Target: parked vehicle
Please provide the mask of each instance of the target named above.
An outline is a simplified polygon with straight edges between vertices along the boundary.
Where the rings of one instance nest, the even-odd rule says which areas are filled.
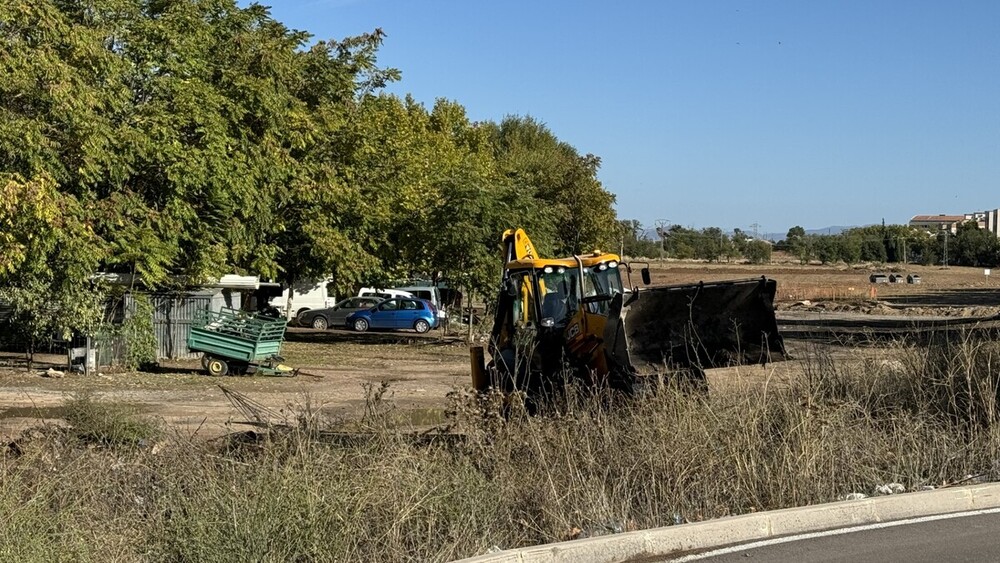
[[[630,289],[633,265],[621,264],[619,255],[595,253],[555,259],[540,257],[523,229],[510,229],[503,233],[503,268],[492,331],[486,346],[471,346],[472,380],[476,390],[525,391],[531,400],[540,399],[550,391],[561,387],[568,367],[582,385],[604,385],[631,394],[658,386],[664,377],[674,377],[664,367],[682,370],[695,382],[705,383],[704,369],[761,363],[786,357],[773,306],[777,283],[766,278]],[[648,265],[640,270],[644,284],[650,284]],[[486,365],[486,350],[493,361]]]
[[[336,302],[336,298],[328,293],[328,283],[333,280],[329,279],[296,282],[289,288],[285,288],[281,294],[270,299],[269,304],[278,310],[284,318],[295,319],[306,310],[328,308],[334,306]],[[289,294],[291,294],[291,302],[289,303]]]
[[[870,283],[888,283],[890,282],[889,278],[886,274],[882,273],[874,273],[869,276]]]
[[[201,309],[196,312],[186,344],[190,350],[203,353],[202,366],[210,375],[217,376],[236,374],[296,375],[297,371],[283,364],[280,353],[287,322],[283,319],[273,319],[229,308],[222,308],[219,312]]]
[[[906,280],[908,284],[920,284],[921,282],[921,278],[919,275],[915,274],[909,274]]]
[[[311,309],[303,312],[296,318],[296,324],[317,329],[326,329],[330,327],[344,327],[347,316],[357,311],[371,308],[381,302],[384,298],[371,296],[372,297],[352,297],[342,300],[332,307],[317,309]]]
[[[438,318],[442,320],[446,319],[447,314],[442,307],[442,301],[438,288],[432,285],[426,286],[398,286],[393,289],[407,292],[418,298],[423,299],[431,303],[437,310]]]
[[[425,333],[438,326],[438,318],[436,309],[430,302],[415,298],[394,298],[388,299],[369,309],[351,313],[346,319],[346,326],[362,333],[370,328],[383,329],[412,329],[419,333]]]
[[[384,299],[395,298],[411,298],[415,297],[411,292],[395,289],[386,289],[363,287],[358,294],[359,297],[379,297]]]

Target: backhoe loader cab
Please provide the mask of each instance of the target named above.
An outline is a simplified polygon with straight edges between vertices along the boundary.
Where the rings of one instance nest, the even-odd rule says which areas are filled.
[[[590,383],[596,383],[593,376],[608,372],[602,338],[597,336],[602,334],[615,297],[621,298],[625,291],[620,272],[626,269],[617,255],[594,253],[566,259],[546,259],[520,258],[507,263],[504,273],[504,288],[499,299],[489,350],[492,357],[490,381],[477,382],[477,387],[497,386],[508,392],[515,390],[540,390],[548,378],[567,367]]]
[[[620,294],[624,291],[619,269],[619,261],[616,255],[596,255],[580,257],[580,264],[573,265],[561,260],[531,261],[520,261],[509,264],[508,294],[515,298],[510,304],[514,318],[524,324],[536,321],[543,328],[566,327],[579,310],[606,315],[609,303],[615,294]]]

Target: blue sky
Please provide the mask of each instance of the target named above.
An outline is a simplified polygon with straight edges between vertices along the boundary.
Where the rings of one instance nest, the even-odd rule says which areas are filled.
[[[473,120],[499,120],[509,114],[530,115],[546,123],[559,138],[602,159],[601,182],[617,196],[618,215],[651,225],[659,219],[694,227],[715,226],[783,232],[796,223],[806,228],[877,223],[904,223],[914,214],[959,213],[1000,208],[1000,1],[680,1],[274,0],[271,14],[290,27],[311,32],[318,39],[336,39],[381,28],[388,34],[378,63],[402,70],[402,80],[388,90],[431,105],[440,96],[460,102]]]

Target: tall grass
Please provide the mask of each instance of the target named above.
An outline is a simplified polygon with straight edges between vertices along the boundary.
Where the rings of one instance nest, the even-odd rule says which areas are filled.
[[[653,396],[633,401],[568,392],[564,401],[540,416],[527,416],[515,405],[504,418],[497,397],[480,399],[459,391],[450,399],[451,427],[439,437],[414,436],[376,390],[362,420],[317,424],[316,412],[304,413],[299,426],[238,443],[191,441],[182,437],[111,440],[93,436],[143,434],[142,416],[91,401],[78,408],[118,410],[109,427],[89,428],[87,420],[102,420],[101,416],[78,417],[72,430],[48,432],[46,438],[19,441],[0,458],[0,561],[443,561],[516,546],[834,500],[854,491],[871,494],[876,486],[896,481],[911,489],[959,482],[971,475],[994,477],[998,432],[997,388],[1000,381],[1000,345],[961,337],[920,348],[898,346],[873,359],[839,364],[819,350],[807,355],[804,377],[779,384],[696,393],[666,387]]]

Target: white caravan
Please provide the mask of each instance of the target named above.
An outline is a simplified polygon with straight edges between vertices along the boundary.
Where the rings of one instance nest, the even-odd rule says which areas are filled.
[[[335,296],[330,295],[328,291],[328,284],[332,281],[332,277],[321,280],[295,282],[290,288],[285,288],[281,295],[270,299],[269,304],[279,310],[285,318],[293,319],[306,310],[327,308],[336,304]],[[291,302],[288,301],[291,293]]]

